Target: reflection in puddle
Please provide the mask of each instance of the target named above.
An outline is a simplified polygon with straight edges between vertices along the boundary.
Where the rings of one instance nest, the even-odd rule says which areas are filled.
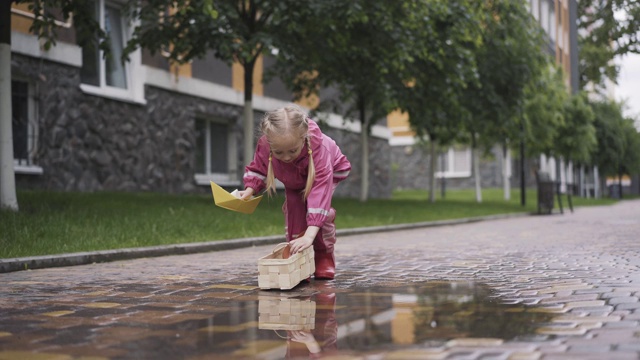
[[[459,342],[494,343],[510,340],[538,342],[548,337],[550,314],[535,308],[501,304],[490,288],[484,285],[465,282],[431,282],[360,288],[332,288],[334,282],[313,281],[288,291],[260,291],[252,286],[233,284],[217,284],[210,287],[193,286],[189,283],[157,286],[153,284],[112,284],[101,288],[114,289],[97,293],[96,288],[78,287],[67,292],[45,297],[49,289],[41,284],[28,302],[12,302],[12,294],[31,290],[22,284],[17,287],[0,288],[0,359],[61,358],[101,357],[105,359],[287,359],[316,357],[310,354],[380,358],[390,353],[403,358],[403,351],[428,351],[449,346],[454,339]],[[536,334],[536,328],[546,326],[547,331]]]
[[[535,329],[550,320],[550,314],[534,311],[523,306],[507,305],[496,302],[489,287],[477,284],[464,282],[431,282],[404,286],[347,290],[336,291],[329,288],[316,288],[318,283],[301,286],[289,292],[259,291],[258,301],[235,302],[230,311],[216,315],[208,320],[206,325],[199,329],[198,347],[231,357],[278,358],[308,358],[311,353],[322,353],[322,355],[377,352],[414,347],[426,344],[431,345],[443,344],[448,340],[462,338],[488,338],[525,340],[529,337],[534,337]]]

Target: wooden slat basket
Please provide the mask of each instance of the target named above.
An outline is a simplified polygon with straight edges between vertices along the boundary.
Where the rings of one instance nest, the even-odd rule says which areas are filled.
[[[315,321],[316,305],[316,301],[292,298],[267,298],[259,297],[259,329],[272,330],[313,330],[315,327]]]
[[[312,246],[301,252],[291,255],[288,259],[283,259],[283,252],[288,243],[278,243],[271,253],[263,257],[258,260],[258,284],[260,289],[274,289],[287,290],[291,289],[297,285],[303,280],[309,278],[315,271],[314,252]]]

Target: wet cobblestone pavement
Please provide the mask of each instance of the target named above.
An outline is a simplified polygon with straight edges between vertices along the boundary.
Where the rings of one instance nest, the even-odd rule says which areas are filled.
[[[225,251],[0,274],[0,359],[161,359],[308,358],[310,351],[331,359],[640,359],[640,201],[634,200],[607,207],[579,208],[572,214],[514,218],[459,225],[340,237],[337,246],[337,278],[332,281],[311,281],[288,291],[262,291],[257,288],[257,259],[270,251],[272,245]]]

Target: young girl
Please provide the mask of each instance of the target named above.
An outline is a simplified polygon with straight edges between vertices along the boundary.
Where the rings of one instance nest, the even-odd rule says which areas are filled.
[[[348,176],[352,166],[333,139],[323,134],[317,124],[295,105],[289,105],[266,113],[261,124],[262,135],[258,141],[253,161],[246,167],[244,178],[245,190],[240,192],[241,199],[249,199],[253,194],[266,189],[272,195],[275,191],[275,178],[285,185],[285,202],[283,206],[286,238],[290,245],[292,255],[314,245],[316,271],[314,275],[315,279],[333,279],[335,275],[334,245],[336,241],[335,226],[335,210],[331,206],[331,200],[337,184]]]

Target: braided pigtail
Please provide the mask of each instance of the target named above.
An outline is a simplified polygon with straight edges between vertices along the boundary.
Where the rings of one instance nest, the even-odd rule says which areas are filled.
[[[269,196],[271,196],[276,193],[275,180],[272,164],[272,155],[270,151],[268,161],[268,166],[266,180],[266,188]]]
[[[311,191],[313,183],[315,179],[315,167],[313,159],[311,144],[309,135],[306,139],[307,140],[309,159],[308,172],[306,184],[303,195],[305,200],[307,199]]]

